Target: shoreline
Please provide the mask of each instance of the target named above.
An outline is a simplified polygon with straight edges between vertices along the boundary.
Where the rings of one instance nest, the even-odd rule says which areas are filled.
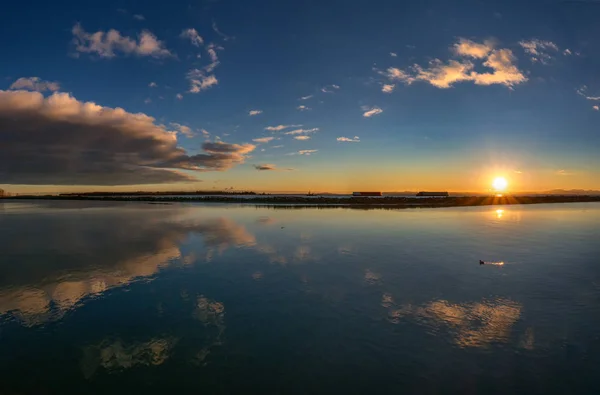
[[[432,198],[398,197],[391,196],[383,197],[331,197],[267,196],[261,195],[243,198],[232,196],[193,196],[189,197],[183,196],[83,196],[79,195],[71,196],[31,196],[16,196],[0,198],[0,202],[4,200],[39,200],[62,201],[110,201],[133,202],[145,202],[151,204],[186,203],[213,203],[246,204],[263,206],[287,208],[306,207],[339,208],[384,208],[388,209],[401,208],[467,207],[472,206],[482,206],[528,204],[571,203],[594,202],[600,202],[600,196],[566,196],[562,195],[552,196],[477,196]]]

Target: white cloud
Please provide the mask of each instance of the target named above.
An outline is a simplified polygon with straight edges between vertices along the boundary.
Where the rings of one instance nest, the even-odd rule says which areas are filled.
[[[315,153],[319,151],[316,149],[312,149],[310,150],[302,150],[298,151],[298,154],[303,155],[310,155]]]
[[[270,147],[274,149],[280,148],[282,148],[285,146],[283,145],[278,145]]]
[[[275,137],[263,137],[261,138],[257,138],[253,139],[254,142],[261,143],[267,143],[275,139],[273,138]]]
[[[391,52],[390,51],[390,56],[393,57],[397,57],[397,53]]]
[[[176,93],[176,97],[178,100],[182,100],[183,99],[183,95],[179,93],[177,95]]]
[[[487,41],[483,43],[477,43],[467,39],[461,38],[458,43],[454,44],[454,50],[457,55],[461,56],[470,57],[478,59],[485,58],[493,49],[493,45],[491,42]]]
[[[198,93],[206,90],[213,86],[219,84],[217,79],[214,74],[206,75],[204,71],[196,69],[188,71],[187,78],[190,83],[189,93]]]
[[[148,104],[152,102],[153,101],[149,98],[146,98],[144,101],[145,104]]]
[[[218,56],[216,52],[216,50],[221,50],[224,48],[211,43],[206,48],[207,53],[208,53],[210,58],[213,63],[217,63],[218,61]]]
[[[299,100],[307,100],[313,97],[315,95],[307,95],[309,96],[304,96],[299,98]]]
[[[137,39],[123,36],[116,30],[112,29],[107,32],[100,31],[93,33],[86,33],[80,24],[76,24],[72,29],[73,39],[73,43],[77,52],[94,54],[103,58],[110,58],[115,57],[117,53],[121,53],[125,55],[148,56],[159,58],[174,56],[165,46],[163,42],[158,40],[152,33],[146,30],[142,31]]]
[[[539,62],[543,64],[548,64],[549,61],[552,60],[552,56],[547,52],[555,52],[559,51],[558,46],[552,42],[548,41],[544,41],[537,39],[533,39],[528,41],[520,41],[519,44],[530,57],[532,62]]]
[[[139,21],[141,21],[145,20],[145,17],[143,15],[139,14],[135,14],[134,13],[133,18]]]
[[[401,81],[408,85],[416,81],[423,81],[442,89],[450,88],[455,83],[466,81],[471,81],[477,85],[487,85],[498,84],[510,87],[527,81],[525,75],[519,70],[515,64],[516,59],[511,50],[507,49],[493,49],[491,43],[487,42],[480,44],[462,38],[452,47],[455,54],[463,58],[457,61],[452,59],[445,63],[438,59],[431,60],[427,68],[417,65],[412,66],[409,70],[402,70],[395,68],[389,68],[386,72],[379,72],[392,81]],[[474,70],[475,66],[471,61],[464,58],[485,59],[482,65],[493,70],[493,72],[479,73]]]
[[[264,112],[261,110],[250,110],[248,114],[250,115],[248,116],[255,116],[260,114]]]
[[[312,109],[304,105],[301,105],[297,107],[297,110],[303,111],[307,111]]]
[[[342,137],[338,137],[336,140],[339,142],[360,142],[360,138],[357,136],[352,137],[354,138]]]
[[[23,77],[18,79],[12,84],[11,83],[10,89],[17,90],[25,90],[41,92],[48,90],[54,92],[60,90],[60,84],[57,82],[46,81],[41,79],[38,77],[31,77],[25,78]]]
[[[154,88],[158,86],[155,82],[150,82],[148,86],[152,88]]]
[[[395,84],[384,84],[382,87],[382,92],[387,93],[392,93],[395,88]]]
[[[189,39],[194,46],[199,47],[203,45],[204,44],[204,40],[203,39],[194,28],[187,28],[189,29],[185,29],[181,32],[180,37],[185,39]]]
[[[569,171],[562,169],[560,170],[558,170],[554,173],[557,175],[564,176],[568,176],[573,175],[573,173]]]
[[[200,129],[200,132],[204,135],[202,136],[209,137],[210,135],[210,134],[207,130],[203,129]]]
[[[366,112],[363,113],[363,117],[371,117],[375,115],[381,114],[384,111],[378,107],[370,107],[364,106],[363,105],[362,110]]]
[[[301,135],[293,137],[294,139],[302,141],[309,140],[311,137],[307,135]]]
[[[283,133],[286,135],[297,135],[304,134],[315,133],[319,131],[319,128],[314,128],[310,129],[298,129],[290,131]]]
[[[577,93],[582,96],[586,98],[587,100],[598,101],[600,100],[600,96],[588,96],[586,92],[587,90],[587,86],[583,85],[582,87],[577,90]]]
[[[302,125],[279,125],[275,126],[269,126],[265,128],[265,130],[270,131],[280,131],[288,128],[297,127],[302,127]]]
[[[326,93],[334,93],[335,91],[340,89],[340,86],[333,84],[332,85],[328,85],[322,88],[321,91],[321,92]]]
[[[563,52],[563,55],[568,56],[572,55],[572,54],[571,50],[567,48],[567,50],[566,48]]]
[[[594,110],[599,111],[600,110],[600,106],[596,105],[592,107]]]

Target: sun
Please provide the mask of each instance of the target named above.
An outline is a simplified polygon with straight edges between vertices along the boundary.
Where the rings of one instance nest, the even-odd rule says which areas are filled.
[[[498,177],[494,179],[492,184],[493,188],[497,191],[503,191],[507,188],[508,184],[507,180],[503,177]]]

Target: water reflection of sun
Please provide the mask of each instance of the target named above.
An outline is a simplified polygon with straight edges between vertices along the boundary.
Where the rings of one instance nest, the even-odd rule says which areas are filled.
[[[495,212],[496,218],[500,219],[502,218],[504,214],[504,210],[502,209],[499,209],[495,210]]]

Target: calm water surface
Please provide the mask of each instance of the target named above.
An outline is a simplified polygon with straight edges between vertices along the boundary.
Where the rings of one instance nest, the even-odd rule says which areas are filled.
[[[203,394],[374,394],[599,394],[600,388],[600,203],[583,204],[400,210],[311,209],[274,209],[227,205],[58,202],[0,202],[0,394],[131,394],[136,393]],[[479,258],[489,263],[480,267]]]

